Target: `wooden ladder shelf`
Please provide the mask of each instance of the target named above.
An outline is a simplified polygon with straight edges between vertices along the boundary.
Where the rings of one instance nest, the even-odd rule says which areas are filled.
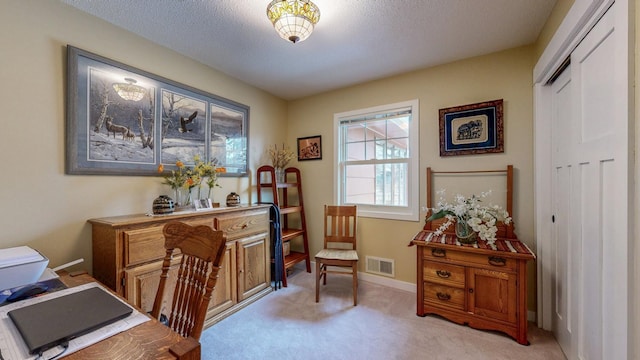
[[[300,246],[296,243],[298,251],[293,250],[294,247],[289,246],[290,250],[289,254],[283,255],[284,263],[283,286],[287,287],[287,270],[300,262],[305,261],[307,272],[311,272],[307,230],[303,202],[301,176],[299,169],[292,167],[284,169],[284,181],[276,181],[276,173],[274,167],[268,165],[264,165],[258,168],[257,173],[258,187],[257,185],[258,202],[265,202],[271,200],[280,210],[282,239],[283,245],[287,243],[291,245],[293,241],[297,241],[302,240],[302,251],[299,251]]]

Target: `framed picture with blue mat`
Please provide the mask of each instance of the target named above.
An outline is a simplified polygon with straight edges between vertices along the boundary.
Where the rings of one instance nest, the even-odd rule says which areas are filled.
[[[503,104],[503,99],[484,102],[441,109],[439,111],[440,156],[447,156],[468,155],[488,153],[504,153]]]

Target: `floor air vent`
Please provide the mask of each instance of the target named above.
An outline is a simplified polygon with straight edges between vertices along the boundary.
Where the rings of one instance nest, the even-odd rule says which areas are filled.
[[[379,258],[370,256],[366,256],[366,272],[386,276],[391,277],[395,277],[394,264],[394,260],[390,259]]]

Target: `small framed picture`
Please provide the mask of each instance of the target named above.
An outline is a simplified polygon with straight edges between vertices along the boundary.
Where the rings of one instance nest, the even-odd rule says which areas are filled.
[[[504,152],[503,107],[503,99],[442,109],[439,110],[440,149],[440,156],[449,156]]]
[[[212,204],[211,199],[207,198],[203,199],[199,199],[195,201],[194,200],[194,204],[196,211],[209,210],[213,208]]]
[[[298,161],[309,160],[322,160],[321,138],[320,134],[315,136],[305,137],[297,139]]]

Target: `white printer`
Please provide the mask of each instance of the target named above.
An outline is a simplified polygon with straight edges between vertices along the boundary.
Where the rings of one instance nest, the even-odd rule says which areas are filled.
[[[0,249],[0,291],[25,285],[37,282],[40,278],[48,265],[49,259],[37,251],[27,246],[19,246],[10,248]]]

